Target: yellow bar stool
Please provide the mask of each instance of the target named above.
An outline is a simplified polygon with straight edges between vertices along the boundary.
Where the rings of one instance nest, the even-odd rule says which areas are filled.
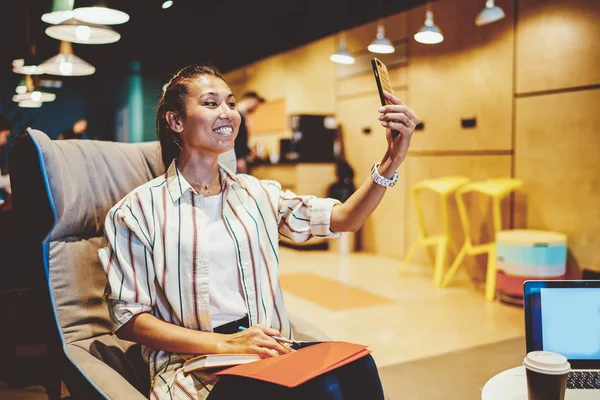
[[[470,183],[462,187],[456,191],[456,196],[459,215],[465,238],[464,243],[462,247],[443,280],[441,286],[446,287],[455,275],[466,256],[473,256],[488,253],[488,262],[486,276],[486,281],[485,296],[488,301],[493,301],[495,296],[496,280],[496,245],[495,241],[497,233],[502,230],[501,202],[508,194],[522,186],[522,181],[514,178],[495,178],[483,181]],[[464,198],[465,194],[476,192],[492,197],[492,207],[494,238],[490,243],[473,244],[467,210]]]
[[[413,256],[418,247],[422,247],[437,246],[434,264],[434,271],[433,278],[435,286],[440,286],[444,275],[444,267],[446,262],[448,241],[449,237],[448,220],[448,211],[447,207],[448,197],[458,188],[469,182],[469,178],[461,176],[449,176],[436,179],[424,180],[414,185],[411,189],[411,196],[415,209],[419,234],[418,238],[411,247],[397,273],[401,274],[403,270]],[[443,230],[441,234],[429,236],[426,225],[422,206],[419,200],[419,193],[424,190],[430,190],[440,195],[441,217]]]

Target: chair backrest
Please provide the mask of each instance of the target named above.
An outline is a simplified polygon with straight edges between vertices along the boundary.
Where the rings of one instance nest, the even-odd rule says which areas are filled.
[[[112,326],[104,296],[107,280],[96,253],[100,247],[105,245],[103,230],[104,219],[110,208],[134,188],[165,172],[158,142],[140,143],[135,144],[84,140],[53,141],[41,131],[29,130],[16,139],[9,156],[13,195],[14,211],[22,222],[31,232],[31,237],[41,241],[44,247],[46,273],[57,325],[63,347],[105,335],[110,335]],[[119,347],[124,351],[132,344],[119,343]]]

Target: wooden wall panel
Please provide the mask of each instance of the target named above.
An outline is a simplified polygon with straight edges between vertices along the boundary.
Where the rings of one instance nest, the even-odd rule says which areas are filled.
[[[286,102],[284,98],[279,100],[267,101],[263,104],[252,114],[247,116],[247,127],[252,136],[270,133],[284,132],[288,126],[288,122],[286,116]]]
[[[431,3],[435,22],[443,32],[445,41],[436,45],[426,45],[418,43],[413,39],[409,40],[409,61],[408,80],[409,96],[407,103],[425,123],[425,130],[420,132],[423,139],[414,144],[414,149],[431,150],[458,150],[511,149],[511,135],[513,84],[512,64],[513,60],[513,1],[507,0],[501,3],[507,17],[492,24],[481,27],[475,26],[474,19],[481,10],[484,2],[480,0],[441,0]],[[412,9],[408,14],[408,26],[412,36],[424,23],[425,6]],[[477,128],[461,128],[461,118],[477,117]]]
[[[340,97],[360,95],[370,96],[377,93],[377,88],[373,72],[369,71],[368,73],[357,75],[349,78],[338,80],[337,89],[337,96]],[[396,67],[398,68],[389,69],[390,79],[395,90],[406,89],[406,81],[407,67]]]
[[[499,177],[510,177],[511,169],[511,156],[484,156],[476,155],[454,156],[414,156],[409,154],[406,163],[406,192],[408,196],[411,187],[422,180],[456,175],[469,177],[473,181]],[[493,236],[491,205],[489,197],[481,195],[466,197],[474,243],[489,242]],[[440,196],[430,191],[423,191],[419,198],[424,214],[429,234],[441,233],[443,229],[440,213],[441,209]],[[449,225],[452,235],[449,254],[448,267],[451,263],[465,240],[459,218],[455,198],[450,198],[448,203],[449,215]],[[405,246],[407,250],[418,237],[418,230],[414,205],[407,197],[407,213],[404,219],[407,232]],[[465,264],[474,278],[480,281],[484,280],[487,257],[467,258]],[[421,249],[412,262],[432,265],[427,253]],[[510,222],[510,200],[503,202],[503,212],[504,226],[508,227]]]
[[[245,91],[252,90],[256,91],[268,100],[286,98],[286,86],[281,83],[289,79],[285,64],[285,58],[283,54],[278,54],[245,67],[247,79],[244,88]]]
[[[556,230],[567,234],[570,256],[570,266],[600,270],[600,175],[600,114],[597,109],[600,102],[600,89],[517,99],[516,176],[524,180],[528,196],[527,211],[527,222],[529,227],[534,228]]]
[[[519,0],[517,34],[517,93],[539,91],[580,86],[600,84],[600,47],[598,43],[600,36],[600,1],[594,0]]]
[[[288,115],[294,113],[317,114],[332,114],[335,110],[335,64],[328,59],[334,51],[335,46],[333,37],[328,37],[290,51],[283,53],[285,60],[285,76],[277,83],[285,88],[286,107]]]
[[[377,119],[378,115],[379,99],[377,94],[339,100],[337,114],[342,126],[345,152],[348,160],[355,172],[355,184],[359,186],[370,177],[370,170],[374,162],[381,160],[387,148],[384,129]],[[403,254],[404,230],[402,223],[404,214],[405,196],[403,185],[400,183],[387,193],[377,210],[366,222],[360,233],[362,249],[391,257],[399,257]],[[404,180],[404,170],[402,166],[399,171],[399,183]],[[364,128],[371,128],[371,133],[367,135],[362,133]],[[401,96],[407,95],[403,90],[397,93]]]
[[[395,51],[390,54],[374,54],[368,51],[357,52],[353,54],[355,61],[353,64],[336,64],[336,77],[339,79],[344,79],[374,71],[372,70],[372,60],[375,56],[390,69],[400,66],[406,65],[408,61],[407,54],[408,46],[405,42],[394,44]]]

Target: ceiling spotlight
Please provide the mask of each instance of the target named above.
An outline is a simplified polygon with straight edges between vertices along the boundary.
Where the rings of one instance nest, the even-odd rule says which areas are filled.
[[[502,8],[495,6],[494,0],[487,0],[484,9],[480,12],[476,18],[475,23],[478,27],[479,26],[485,25],[499,20],[505,17],[505,14]]]
[[[73,54],[72,44],[70,42],[62,41],[61,42],[59,54],[43,62],[40,66],[46,74],[64,76],[84,76],[93,74],[95,71],[95,67]]]
[[[114,25],[126,23],[130,18],[128,14],[122,11],[110,8],[108,8],[105,1],[97,0],[92,7],[79,7],[74,9],[74,18],[91,24],[104,25]]]
[[[330,61],[341,64],[355,64],[355,59],[346,48],[345,37],[342,35],[340,39],[340,42],[338,50],[330,56]]]
[[[396,50],[390,40],[385,37],[385,31],[384,26],[382,22],[378,23],[376,39],[367,47],[370,52],[377,53],[388,54],[392,53]]]
[[[87,23],[73,18],[59,24],[48,27],[44,32],[49,36],[58,40],[82,44],[107,44],[116,42],[120,39],[121,35],[109,26]]]
[[[52,11],[48,13],[43,14],[41,18],[44,22],[51,24],[58,24],[73,17],[74,15],[73,10],[74,0],[53,0]]]
[[[430,10],[426,10],[426,18],[424,24],[416,34],[415,32],[414,38],[417,42],[425,44],[434,44],[441,43],[444,39],[442,34],[439,28],[434,24],[433,17],[433,12]]]
[[[163,8],[161,9],[166,9],[170,8],[173,4],[173,0],[167,0],[163,2],[161,7]]]

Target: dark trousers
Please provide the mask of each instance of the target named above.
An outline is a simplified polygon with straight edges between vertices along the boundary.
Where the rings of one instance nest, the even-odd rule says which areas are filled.
[[[372,357],[368,355],[327,373],[317,377],[294,388],[290,388],[254,379],[235,376],[222,376],[212,390],[208,400],[234,400],[243,399],[280,400],[284,399],[297,400],[301,399],[320,400],[384,400],[384,394],[376,366]]]

